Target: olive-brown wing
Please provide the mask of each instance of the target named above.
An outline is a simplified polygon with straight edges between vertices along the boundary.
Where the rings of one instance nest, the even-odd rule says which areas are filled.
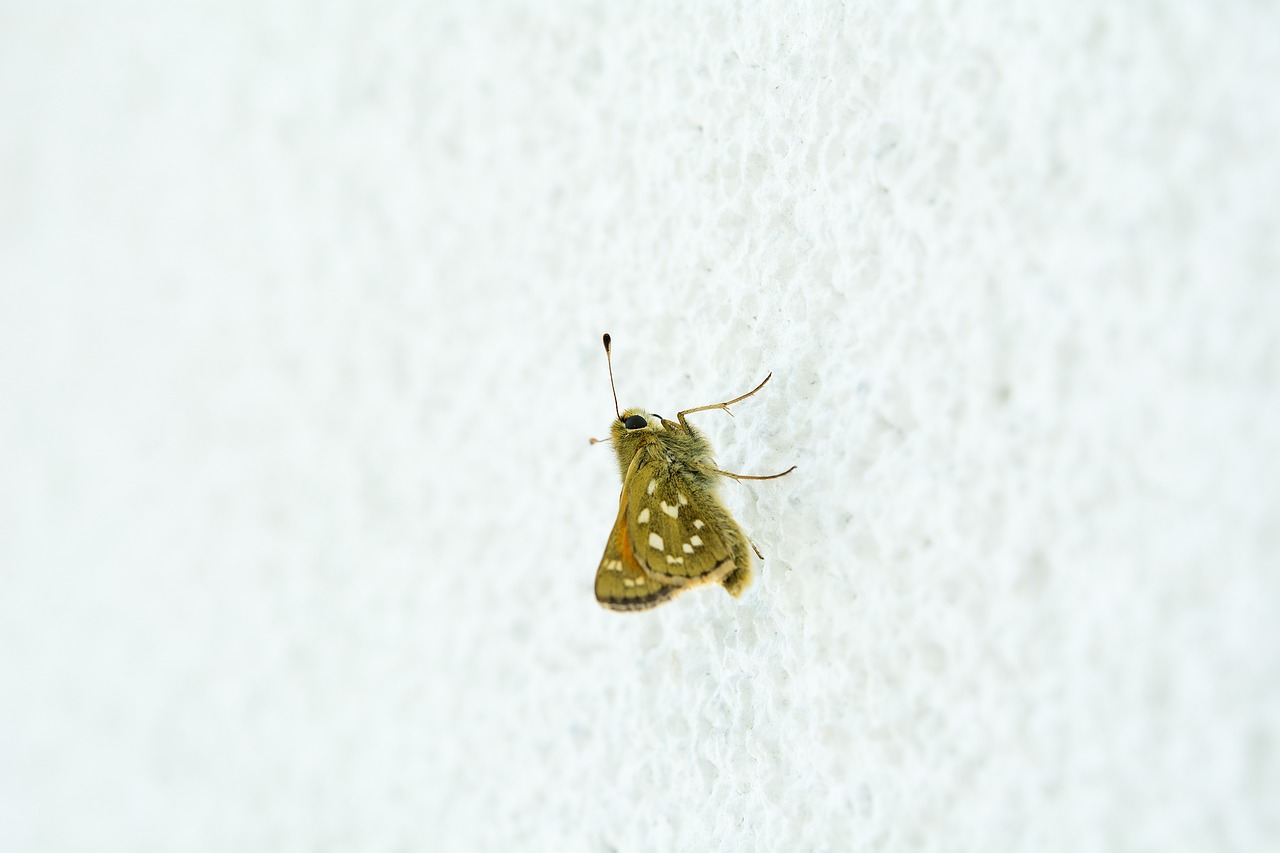
[[[646,610],[666,601],[682,590],[678,587],[649,576],[645,573],[636,559],[627,531],[626,522],[627,501],[625,488],[618,513],[595,577],[595,595],[600,604],[609,609],[621,611]]]
[[[650,577],[666,583],[691,586],[720,581],[735,568],[732,550],[720,528],[726,511],[716,503],[715,495],[697,484],[689,477],[654,459],[649,459],[632,468],[629,476],[635,480],[623,489],[631,497],[626,508],[628,533],[638,562]]]

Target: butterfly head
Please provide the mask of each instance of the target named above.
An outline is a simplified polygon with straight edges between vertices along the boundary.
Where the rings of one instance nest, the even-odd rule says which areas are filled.
[[[635,437],[651,435],[668,429],[676,425],[655,413],[647,412],[640,408],[630,408],[620,413],[617,419],[613,422],[611,429],[613,440],[617,441],[624,440],[627,436]]]
[[[630,408],[620,413],[618,417],[611,425],[611,438],[620,456],[629,462],[638,448],[676,425],[655,413],[648,412],[640,408]]]

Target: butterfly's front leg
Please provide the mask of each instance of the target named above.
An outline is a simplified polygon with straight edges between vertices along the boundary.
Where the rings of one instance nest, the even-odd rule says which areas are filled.
[[[763,388],[771,378],[771,372],[761,383],[749,392],[736,398],[725,402],[707,405],[686,410],[677,413],[677,419],[687,431],[689,427],[684,417],[688,414],[715,409],[721,409],[732,416],[729,406],[751,397]]]

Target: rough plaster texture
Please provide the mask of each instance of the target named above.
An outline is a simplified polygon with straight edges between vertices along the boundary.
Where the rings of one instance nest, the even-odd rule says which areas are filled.
[[[1272,3],[1034,3],[479,3],[4,4],[0,17],[0,842],[4,851],[447,850],[1256,851],[1280,847],[1280,518],[1280,214],[1279,14]],[[618,497],[610,448],[586,445],[613,417],[598,334],[613,332],[621,400],[665,413],[743,392],[772,369],[775,381],[735,415],[699,414],[727,468],[799,471],[778,483],[726,485],[726,500],[768,558],[743,602],[706,589],[639,616],[599,611],[590,586]]]

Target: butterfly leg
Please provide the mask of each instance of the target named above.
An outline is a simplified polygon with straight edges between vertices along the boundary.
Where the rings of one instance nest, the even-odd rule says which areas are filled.
[[[772,475],[746,475],[738,474],[717,469],[712,469],[713,473],[732,478],[736,480],[766,480],[779,478],[788,474],[795,470],[798,466],[793,465],[792,467],[783,472]]]
[[[757,387],[745,394],[731,400],[725,402],[698,407],[678,412],[677,417],[680,423],[687,431],[689,427],[685,420],[685,416],[692,413],[716,409],[722,410],[732,415],[728,407],[733,404],[737,403],[750,397],[760,391],[771,378],[771,372]]]

